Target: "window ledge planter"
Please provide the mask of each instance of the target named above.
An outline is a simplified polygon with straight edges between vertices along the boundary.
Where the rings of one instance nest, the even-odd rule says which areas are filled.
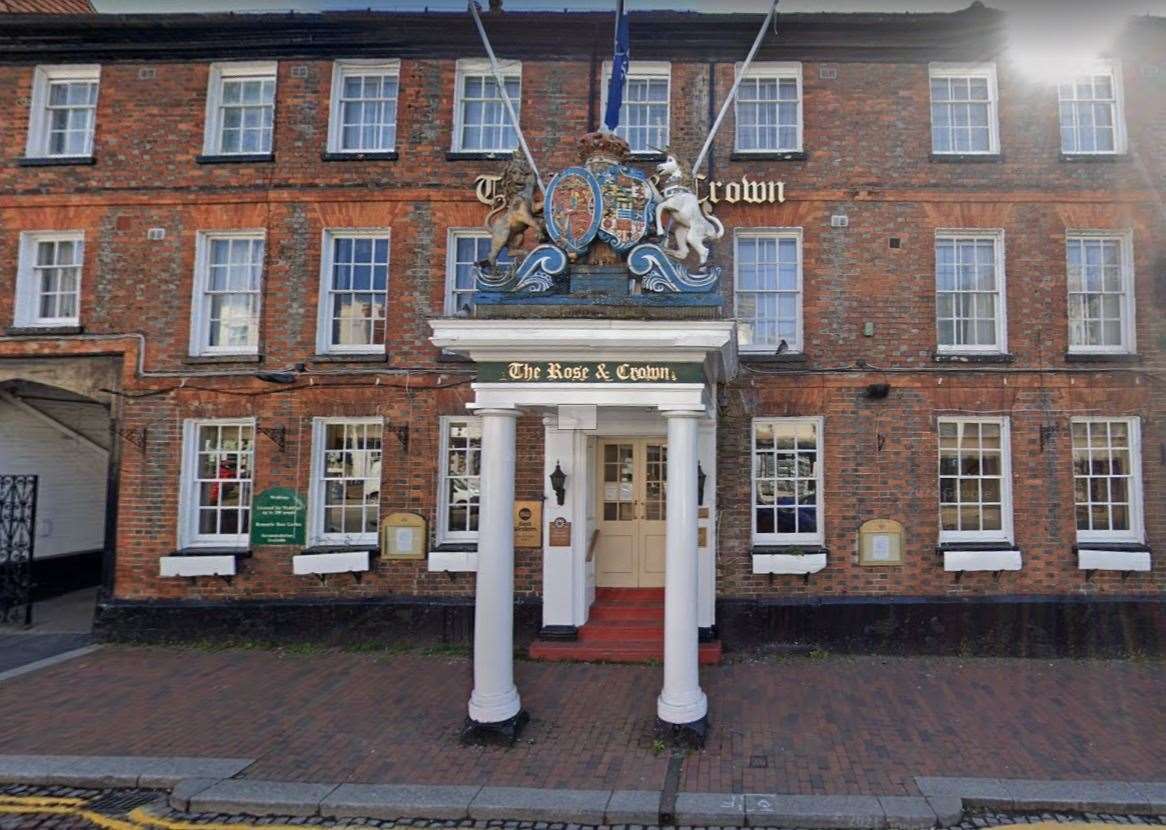
[[[293,556],[293,574],[298,575],[323,575],[341,573],[363,573],[371,570],[372,553],[369,549],[313,552],[309,549],[303,553]]]
[[[809,548],[780,548],[754,547],[752,556],[753,564],[752,571],[756,574],[807,575],[819,572],[826,567],[828,551],[824,548],[813,547]]]
[[[476,572],[478,560],[478,550],[476,544],[443,544],[430,551],[428,555],[427,570],[431,572]]]
[[[1102,545],[1092,546],[1083,543],[1078,549],[1078,569],[1087,571],[1100,570],[1130,572],[1147,572],[1151,570],[1151,553],[1148,547],[1122,550],[1106,548]]]
[[[160,578],[192,578],[206,576],[213,576],[229,578],[238,574],[238,559],[250,556],[250,551],[245,549],[184,549],[160,558]]]
[[[1021,570],[1022,564],[1021,552],[1017,549],[949,549],[942,550],[943,555],[944,571],[951,572],[987,571],[993,572]]]

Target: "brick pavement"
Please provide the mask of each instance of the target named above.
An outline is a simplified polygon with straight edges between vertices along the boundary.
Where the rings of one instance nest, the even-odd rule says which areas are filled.
[[[0,753],[221,756],[259,758],[244,774],[257,779],[385,783],[476,783],[557,788],[661,788],[668,758],[653,751],[651,736],[660,667],[517,662],[518,685],[533,719],[519,744],[510,749],[461,747],[456,740],[470,683],[470,662],[464,657],[325,651],[320,653],[109,647],[95,653],[0,684]],[[714,725],[707,749],[686,757],[681,784],[686,791],[915,794],[914,775],[1166,780],[1166,756],[1160,750],[1166,722],[1159,700],[1165,677],[1163,662],[978,660],[943,658],[826,657],[734,663],[702,671]]]

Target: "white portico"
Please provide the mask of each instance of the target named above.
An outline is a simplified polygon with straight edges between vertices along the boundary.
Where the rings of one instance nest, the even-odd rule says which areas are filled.
[[[736,369],[736,336],[733,322],[700,320],[520,319],[444,319],[431,321],[434,345],[470,358],[480,365],[471,408],[482,418],[481,520],[477,561],[474,680],[468,715],[475,725],[510,727],[524,715],[513,677],[513,512],[516,416],[524,411],[545,416],[543,567],[543,631],[571,631],[585,623],[598,586],[664,586],[664,677],[656,711],[664,724],[703,730],[708,706],[698,678],[698,631],[714,624],[716,389]],[[562,493],[555,493],[551,475],[561,471]],[[631,529],[623,538],[616,530],[620,516]],[[612,463],[624,472],[611,476]]]

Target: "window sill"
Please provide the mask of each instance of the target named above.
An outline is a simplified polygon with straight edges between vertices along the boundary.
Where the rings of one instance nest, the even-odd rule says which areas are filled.
[[[208,548],[187,548],[181,549],[159,559],[159,577],[164,578],[192,578],[204,576],[234,577],[238,572],[238,559],[250,557],[251,551],[246,548]]]
[[[1068,352],[1064,356],[1066,363],[1098,363],[1113,364],[1134,365],[1142,363],[1140,355],[1132,353],[1110,353]]]
[[[805,161],[809,157],[805,151],[759,151],[755,152],[749,151],[734,150],[730,156],[730,161]]]
[[[181,359],[183,363],[189,365],[245,364],[255,364],[262,363],[264,357],[259,354],[231,355],[224,354],[214,355],[189,355]]]
[[[275,159],[273,152],[266,154],[206,154],[197,156],[195,160],[197,164],[232,164],[255,163],[273,163]]]
[[[91,166],[97,164],[94,156],[78,156],[76,157],[25,157],[17,159],[17,167],[43,167],[66,166]]]
[[[992,364],[1009,364],[1015,362],[1015,355],[1004,353],[988,354],[962,353],[943,353],[937,352],[933,354],[933,362],[940,363]]]
[[[1074,546],[1078,556],[1078,569],[1088,571],[1101,570],[1127,572],[1147,572],[1151,570],[1151,550],[1149,546],[1141,543],[1082,543]]]
[[[950,153],[952,154],[931,153],[928,159],[933,163],[950,163],[954,164],[971,163],[995,163],[1005,161],[1004,156],[1000,153],[966,154]]]
[[[338,573],[363,573],[371,570],[372,551],[363,547],[357,550],[341,550],[312,553],[306,552],[292,557],[293,571],[294,575],[311,575],[320,576]]]
[[[739,360],[744,363],[760,366],[766,365],[775,366],[805,366],[808,362],[808,357],[802,352],[777,354],[772,352],[759,352],[739,352]]]
[[[427,570],[431,572],[476,572],[478,561],[478,552],[477,545],[472,543],[462,544],[447,543],[439,545],[429,551],[427,559]]]
[[[318,354],[312,356],[309,360],[310,363],[324,363],[377,362],[384,363],[388,361],[388,355],[384,352],[379,352],[375,353],[352,353]]]
[[[74,335],[83,333],[83,326],[16,326],[8,327],[5,331],[5,336],[51,336]]]
[[[991,543],[949,543],[940,545],[939,550],[943,557],[944,570],[948,572],[1007,571],[1020,571],[1022,566],[1021,552],[1014,546],[1005,542]]]
[[[327,162],[366,161],[396,161],[400,158],[398,151],[379,151],[377,152],[325,152],[321,154],[321,160]]]
[[[327,555],[340,553],[363,552],[375,553],[379,550],[377,542],[370,542],[363,544],[328,544],[324,543],[311,545],[302,549],[301,555]]]
[[[1061,152],[1059,155],[1059,161],[1065,163],[1116,163],[1129,161],[1130,157],[1128,153],[1067,153]]]
[[[814,545],[761,545],[752,547],[752,572],[756,574],[808,575],[822,570],[827,566],[828,549]]]
[[[455,150],[447,152],[446,157],[448,161],[502,160],[510,159],[513,154],[514,150],[478,151],[465,151]]]

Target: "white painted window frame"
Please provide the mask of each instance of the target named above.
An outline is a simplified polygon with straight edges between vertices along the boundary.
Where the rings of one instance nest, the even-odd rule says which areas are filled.
[[[333,62],[329,123],[327,142],[327,152],[334,154],[355,155],[395,152],[397,148],[397,139],[396,130],[399,126],[400,106],[400,60],[366,59],[346,59]],[[342,146],[343,128],[341,107],[345,77],[351,74],[361,75],[376,74],[395,77],[397,84],[396,117],[393,146],[374,149],[347,149]]]
[[[339,417],[313,417],[312,422],[312,438],[309,492],[309,510],[307,520],[307,538],[309,546],[328,545],[366,545],[375,546],[379,544],[379,533],[357,533],[337,534],[323,532],[325,507],[324,492],[325,431],[327,426],[341,424],[375,424],[381,428],[382,441],[381,448],[381,487],[384,487],[384,418],[380,416],[356,417]]]
[[[489,233],[482,228],[464,227],[452,227],[447,230],[446,263],[443,308],[445,316],[455,316],[459,311],[456,302],[456,285],[457,241],[463,239],[489,239]]]
[[[753,545],[822,545],[825,537],[825,474],[824,416],[781,416],[777,417],[760,417],[752,419],[750,427],[750,515],[751,537]],[[816,462],[816,483],[817,499],[816,532],[787,534],[778,533],[766,534],[758,533],[756,525],[757,488],[756,429],[759,424],[814,423],[817,439]]]
[[[317,307],[317,354],[332,354],[339,355],[350,354],[361,355],[385,353],[388,339],[389,300],[392,281],[392,237],[390,227],[376,228],[325,228],[322,233],[321,259]],[[334,241],[338,238],[351,238],[382,239],[388,241],[388,261],[386,271],[385,304],[385,342],[360,345],[332,345],[331,340],[331,287],[334,250]]]
[[[795,147],[764,148],[744,149],[738,145],[740,116],[739,111],[739,99],[734,101],[734,154],[749,155],[802,152],[804,148],[804,110],[803,67],[801,62],[762,62],[752,64],[742,78],[747,79],[782,80],[795,79],[797,87],[797,119],[796,126],[797,138]],[[740,74],[743,64],[738,62],[735,66],[735,73]]]
[[[277,109],[279,89],[278,80],[278,61],[246,61],[244,62],[220,62],[211,64],[209,73],[205,113],[203,154],[208,156],[255,155],[251,152],[226,152],[221,148],[222,128],[220,113],[223,81],[241,78],[270,78],[274,84],[272,105],[273,115],[271,147],[260,155],[269,155],[274,153]]]
[[[437,530],[435,537],[438,545],[447,544],[460,544],[477,543],[479,539],[479,531],[452,531],[447,530],[449,505],[446,497],[445,486],[448,474],[449,428],[455,422],[480,422],[480,417],[471,415],[457,416],[440,416],[439,421],[440,434],[439,445],[438,484],[437,503]]]
[[[15,326],[25,328],[49,328],[79,325],[84,277],[85,249],[85,236],[83,231],[27,231],[20,234],[13,322]],[[77,287],[76,315],[72,317],[43,318],[39,316],[40,302],[40,287],[36,272],[36,255],[39,242],[56,242],[71,241],[80,246],[81,263]]]
[[[26,156],[30,158],[91,158],[93,154],[97,112],[100,101],[100,65],[93,64],[39,65],[35,68],[29,110],[29,121],[26,148]],[[98,100],[94,105],[88,139],[88,152],[77,154],[53,154],[49,152],[50,129],[48,121],[49,87],[52,82],[85,81],[98,83]]]
[[[263,303],[265,292],[267,257],[266,233],[264,229],[245,229],[224,231],[198,231],[196,235],[196,248],[194,276],[192,282],[191,322],[188,353],[192,356],[226,356],[230,355],[249,356],[258,354],[262,337]],[[210,273],[210,252],[211,242],[220,239],[238,239],[261,240],[264,245],[264,259],[261,270],[258,297],[256,343],[252,347],[209,346],[209,305],[206,301],[205,291]]]
[[[1000,154],[999,106],[999,96],[996,64],[992,62],[974,63],[933,62],[928,65],[928,87],[929,95],[928,104],[929,123],[932,133],[928,136],[931,155],[968,156],[972,155],[989,156]],[[934,146],[934,124],[932,118],[932,106],[935,102],[931,97],[931,81],[935,78],[951,78],[954,77],[975,77],[987,79],[989,98],[989,148],[985,150],[955,150],[935,151]]]
[[[936,418],[936,514],[940,544],[962,543],[995,542],[1014,545],[1014,533],[1010,419],[1006,416],[951,415]],[[944,423],[987,423],[1000,425],[1001,434],[1001,529],[997,531],[943,531],[939,508],[940,502],[939,490],[941,449],[939,445],[939,425]]]
[[[796,342],[787,342],[786,353],[795,354],[801,353],[804,348],[804,235],[802,227],[769,227],[765,228],[734,228],[733,275],[733,319],[740,321],[738,313],[738,298],[740,293],[739,266],[739,241],[743,238],[792,238],[796,241],[797,255]],[[776,353],[781,341],[775,344],[753,344],[739,345],[740,353],[769,354]]]
[[[1099,59],[1094,61],[1090,61],[1076,68],[1075,74],[1106,74],[1110,76],[1114,94],[1114,150],[1074,150],[1066,154],[1072,156],[1119,156],[1128,153],[1128,138],[1125,120],[1124,89],[1122,79],[1122,63],[1115,59]],[[1065,152],[1063,148],[1063,138],[1060,126],[1060,102],[1059,83],[1056,91],[1058,114],[1058,145],[1061,152]]]
[[[1008,353],[1007,294],[1005,231],[1001,228],[940,228],[935,230],[932,253],[933,263],[933,321],[935,326],[936,348],[938,355],[1002,355]],[[939,341],[938,294],[938,258],[935,245],[942,240],[981,240],[987,238],[993,238],[996,275],[997,314],[996,319],[996,346],[988,348],[978,345],[942,345]]]
[[[1121,270],[1123,285],[1122,316],[1122,344],[1117,346],[1101,346],[1075,345],[1067,337],[1068,351],[1073,354],[1136,354],[1137,349],[1136,336],[1136,324],[1135,279],[1133,249],[1133,233],[1131,229],[1117,230],[1091,229],[1067,229],[1065,234],[1066,248],[1066,294],[1067,302],[1071,294],[1068,287],[1068,243],[1076,239],[1089,239],[1112,240],[1119,242],[1122,257]],[[1070,324],[1067,308],[1066,325]]]
[[[1142,463],[1141,418],[1137,416],[1083,416],[1071,418],[1071,425],[1075,423],[1102,423],[1123,422],[1128,426],[1130,464],[1129,489],[1130,529],[1125,531],[1085,531],[1077,530],[1077,540],[1080,545],[1091,543],[1143,543],[1145,539],[1144,495],[1142,477]],[[1074,495],[1073,500],[1073,512],[1075,525],[1076,500]],[[1070,463],[1072,463],[1072,439],[1070,435]]]
[[[661,146],[661,150],[668,146],[671,140],[671,118],[672,114],[671,97],[672,90],[671,75],[671,61],[642,61],[630,60],[625,80],[642,79],[665,79],[667,86],[666,100],[667,116],[665,127],[665,140]],[[601,88],[600,118],[606,112],[608,92],[612,70],[611,61],[605,61],[603,65],[603,81]],[[632,150],[632,156],[658,155],[658,151],[648,148],[641,150]],[[625,82],[623,104],[627,103]],[[626,126],[621,123],[620,128]]]
[[[210,535],[198,533],[198,494],[197,490],[198,440],[199,429],[204,426],[246,426],[252,429],[251,454],[251,497],[253,510],[255,490],[256,454],[256,417],[220,418],[188,419],[183,420],[182,450],[179,492],[178,527],[178,549],[195,548],[232,548],[247,549],[250,544],[250,534]]]
[[[520,145],[517,140],[514,147],[487,149],[466,148],[462,147],[462,131],[464,124],[464,78],[469,75],[484,75],[493,79],[492,69],[488,59],[465,58],[456,60],[455,77],[453,124],[451,143],[451,152],[461,152],[491,154],[510,154]],[[519,118],[520,124],[515,126],[516,137],[521,124],[523,109],[521,103],[523,86],[522,77],[522,62],[518,60],[506,60],[498,59],[498,66],[503,81],[512,77],[517,77],[519,85],[519,96],[511,101]]]

